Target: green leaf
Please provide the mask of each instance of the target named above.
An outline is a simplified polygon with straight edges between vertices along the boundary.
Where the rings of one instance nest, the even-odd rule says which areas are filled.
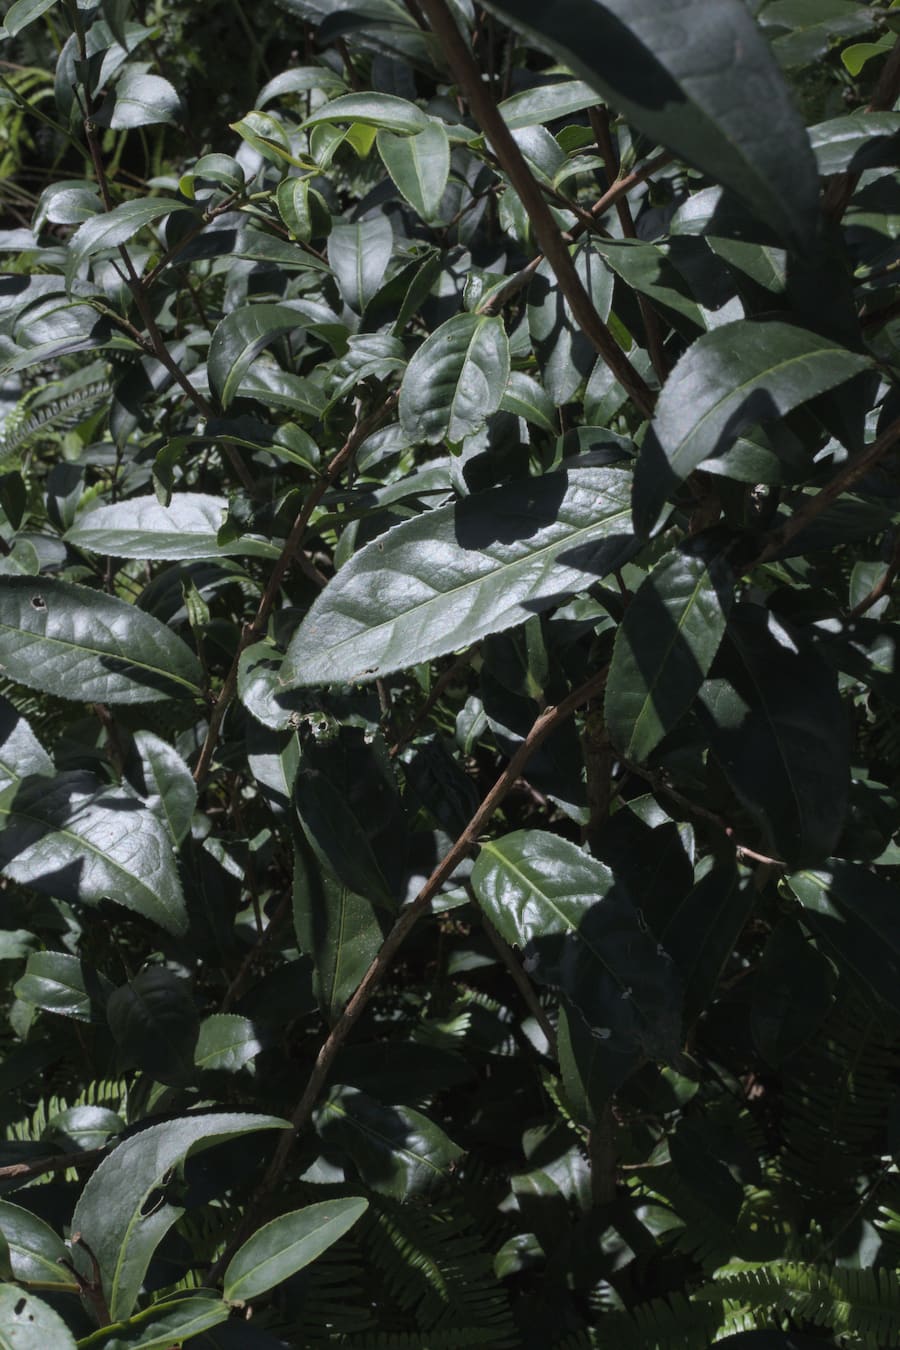
[[[551,398],[538,382],[523,372],[511,371],[500,406],[501,410],[516,415],[546,431],[553,433],[558,430],[558,416],[556,408]]]
[[[514,130],[541,124],[573,115],[597,104],[598,98],[596,90],[582,81],[566,80],[553,84],[546,84],[522,91],[506,99],[499,104],[499,109],[509,128]]]
[[[172,1301],[157,1303],[128,1319],[103,1328],[78,1341],[78,1350],[171,1350],[197,1335],[227,1321],[231,1310],[224,1301],[212,1295],[198,1292],[180,1297]]]
[[[163,1185],[170,1170],[181,1165],[187,1157],[220,1142],[260,1130],[289,1128],[287,1121],[268,1115],[221,1112],[189,1115],[148,1127],[120,1142],[87,1181],[72,1215],[72,1232],[79,1232],[98,1263],[106,1305],[112,1318],[117,1321],[130,1316],[156,1246],[184,1211],[164,1199],[150,1200]],[[88,1279],[92,1273],[82,1244],[73,1249]]]
[[[703,460],[721,454],[750,426],[782,417],[798,406],[870,367],[870,360],[808,330],[776,320],[740,321],[721,326],[701,336],[676,363],[661,393],[651,431],[645,439],[634,471],[635,527],[644,533],[656,528],[666,499]]]
[[[377,149],[396,187],[422,220],[431,221],[437,216],[450,172],[450,146],[447,134],[441,122],[433,120],[423,130],[412,136],[402,136],[383,130],[377,134]]]
[[[152,732],[139,730],[133,738],[141,760],[140,782],[134,781],[149,808],[161,819],[168,829],[173,845],[177,848],[189,833],[197,799],[197,788],[189,768],[175,749]]]
[[[809,128],[810,141],[816,156],[819,172],[824,176],[847,172],[858,172],[875,167],[896,165],[900,159],[900,113],[867,111],[832,119]]]
[[[93,507],[79,514],[66,536],[67,541],[74,546],[91,552],[125,558],[161,560],[207,560],[216,556],[253,556],[276,559],[281,551],[276,545],[257,535],[243,535],[220,544],[216,536],[228,513],[228,502],[225,498],[190,492],[172,494],[169,506],[160,505],[155,496],[143,496],[105,506]]]
[[[55,772],[53,762],[38,740],[27,721],[7,699],[0,698],[0,790],[26,776],[35,775],[53,776]]]
[[[426,129],[431,119],[413,103],[389,94],[357,93],[345,95],[323,105],[301,123],[306,128],[324,123],[347,122],[356,123],[400,134],[414,135]]]
[[[572,399],[582,382],[587,379],[596,361],[596,350],[575,320],[550,264],[544,261],[539,266],[529,286],[527,312],[528,326],[545,389],[554,403],[560,407]],[[572,251],[573,264],[600,317],[605,321],[610,313],[615,277],[589,239]]]
[[[9,1284],[0,1284],[0,1350],[62,1350],[76,1350],[75,1340],[60,1316],[47,1304],[32,1294],[23,1293],[22,1288]]]
[[[25,971],[14,987],[15,996],[39,1008],[84,1022],[98,1022],[103,1020],[103,1008],[114,987],[110,981],[78,957],[64,952],[45,951],[30,953]]]
[[[115,101],[109,125],[113,129],[126,129],[152,125],[177,123],[180,119],[181,109],[181,100],[173,85],[165,78],[148,73],[145,67],[139,64],[126,66],[115,85]]]
[[[120,1134],[125,1128],[123,1119],[116,1113],[103,1107],[86,1105],[69,1108],[52,1116],[43,1134],[43,1138],[68,1151],[91,1150],[102,1146],[113,1136]]]
[[[182,1085],[190,1081],[193,1076],[195,1050],[199,1033],[199,1018],[188,982],[161,965],[144,970],[109,996],[106,1009],[107,1020],[114,1038],[128,1064],[137,1066],[159,1082]]]
[[[6,1201],[0,1200],[0,1232],[8,1244],[13,1279],[33,1289],[43,1289],[62,1292],[77,1292],[79,1287],[73,1275],[62,1263],[68,1260],[69,1254],[63,1241],[49,1225],[28,1210]]]
[[[109,703],[149,703],[190,695],[200,697],[202,672],[194,653],[164,624],[135,606],[111,596],[56,578],[0,575],[0,662],[6,678],[62,698]]]
[[[229,406],[236,394],[242,379],[257,356],[271,343],[284,334],[307,325],[308,321],[305,315],[298,310],[282,304],[259,303],[244,305],[228,314],[220,321],[213,333],[208,354],[208,372],[210,387],[224,410]]]
[[[194,1057],[195,1067],[205,1070],[218,1070],[234,1073],[251,1063],[264,1047],[253,1024],[248,1018],[234,1014],[212,1014],[201,1022]]]
[[[602,0],[573,0],[549,6],[538,0],[493,0],[492,5],[518,30],[534,34],[652,141],[664,146],[737,194],[753,212],[792,244],[803,249],[812,243],[818,215],[818,179],[804,128],[768,46],[742,0]]]
[[[328,1149],[338,1148],[350,1157],[363,1182],[377,1192],[400,1199],[424,1194],[450,1177],[452,1167],[463,1152],[435,1123],[417,1111],[405,1106],[387,1106],[354,1087],[335,1085],[314,1115],[315,1128]]]
[[[479,430],[489,416],[499,408],[509,375],[510,365],[508,342],[502,318],[461,312],[453,316],[429,335],[410,361],[401,384],[399,410],[401,426],[410,440],[432,444],[445,440],[456,443]]]
[[[510,628],[574,590],[585,588],[623,563],[634,547],[629,530],[630,481],[627,475],[611,469],[575,469],[506,485],[403,522],[359,551],[340,571],[313,605],[289,646],[282,672],[284,687],[360,681],[467,647],[488,634]]]
[[[785,920],[769,935],[754,985],[750,1022],[751,1033],[756,1048],[768,1064],[778,1067],[811,1040],[829,1010],[836,981],[834,970],[828,961],[803,934],[796,922]]]
[[[111,249],[127,242],[141,229],[172,212],[190,209],[184,202],[169,198],[156,198],[148,197],[135,199],[121,204],[108,212],[93,216],[82,224],[69,241],[68,250],[69,265],[73,272],[87,259],[103,249]]]
[[[298,948],[313,960],[313,987],[318,1004],[328,1023],[333,1024],[356,989],[384,941],[383,908],[379,910],[372,900],[351,890],[321,863],[305,842],[296,848],[293,887],[293,919]]]
[[[59,0],[15,0],[6,13],[2,27],[5,36],[15,36],[55,5]]]
[[[823,941],[839,968],[846,969],[895,1014],[900,1013],[900,924],[898,920],[896,885],[861,865],[831,860],[825,868],[794,873],[788,878],[791,889],[804,906],[803,921],[810,926],[817,939]]]
[[[539,830],[522,830],[484,843],[470,878],[479,904],[505,941],[523,950],[525,969],[535,981],[561,989],[590,1028],[597,1042],[608,1042],[609,1051],[667,1059],[677,1052],[680,1027],[680,989],[673,963],[641,925],[632,903],[610,869],[569,841]]]
[[[837,679],[813,650],[800,646],[775,618],[759,606],[743,603],[734,609],[720,652],[720,660],[702,690],[697,705],[708,731],[710,746],[738,797],[759,821],[778,857],[795,866],[814,863],[831,853],[844,827],[849,793],[849,741],[847,712],[838,693]]]
[[[249,1301],[275,1287],[313,1261],[351,1229],[368,1207],[368,1201],[361,1198],[342,1198],[315,1204],[280,1216],[262,1227],[238,1250],[225,1271],[223,1289],[225,1300]]]
[[[350,224],[335,224],[328,238],[328,260],[339,284],[343,300],[357,313],[362,314],[380,287],[392,254],[394,239],[391,223],[387,216],[379,214],[368,219]]]
[[[733,592],[733,576],[719,557],[708,559],[683,552],[665,557],[651,572],[631,600],[617,632],[605,695],[606,722],[613,743],[631,760],[643,762],[690,708],[710,668],[722,638]]]
[[[9,788],[0,798],[0,860],[7,878],[68,902],[94,906],[108,899],[144,916],[176,936],[185,933],[188,922],[173,848],[166,827],[134,794],[123,789],[106,786],[87,771],[73,769],[50,780],[43,777],[27,777],[17,789]]]
[[[657,923],[655,930],[679,971],[685,991],[685,1024],[692,1025],[714,997],[724,967],[732,954],[751,915],[756,895],[752,885],[741,878],[736,867],[731,864],[713,867],[670,908]]]

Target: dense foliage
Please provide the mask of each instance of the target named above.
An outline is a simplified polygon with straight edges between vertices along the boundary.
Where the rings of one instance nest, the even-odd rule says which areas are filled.
[[[0,429],[0,1347],[31,1350],[524,1347],[883,1347],[900,1343],[900,920],[898,827],[900,483],[900,11],[852,0],[276,0],[18,0],[3,7],[0,113],[2,425]]]

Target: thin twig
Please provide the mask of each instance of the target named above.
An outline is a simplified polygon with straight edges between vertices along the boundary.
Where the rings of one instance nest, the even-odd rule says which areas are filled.
[[[209,1274],[210,1282],[220,1276],[231,1256],[256,1227],[261,1213],[285,1171],[296,1135],[307,1123],[329,1074],[335,1058],[385,977],[405,940],[442,886],[477,845],[478,838],[519,777],[530,758],[552,732],[603,687],[607,674],[605,667],[556,705],[541,713],[465,828],[411,903],[404,908],[371,964],[356,991],[320,1049],[304,1090],[291,1117],[291,1129],[281,1136],[270,1164],[240,1225]]]
[[[358,421],[340,450],[333,456],[324,473],[309,491],[293,524],[290,533],[270,576],[252,621],[245,626],[230,668],[211,711],[208,729],[193,776],[197,784],[205,779],[212,761],[225,715],[236,694],[240,659],[244,651],[264,633],[284,579],[302,545],[311,516],[327,490],[345,467],[364,440],[385,421],[396,405],[399,395],[395,392],[369,417]]]
[[[874,584],[866,596],[857,603],[850,611],[850,618],[856,618],[862,616],[885,596],[889,594],[900,567],[900,533],[895,540],[892,556],[883,574]]]
[[[105,1146],[93,1149],[64,1154],[56,1154],[0,1167],[0,1180],[6,1180],[31,1177],[72,1168],[91,1167],[109,1153],[111,1147]]]
[[[253,967],[257,963],[265,948],[278,933],[291,908],[292,894],[288,890],[279,902],[268,923],[265,928],[245,955],[241,965],[223,997],[220,1007],[222,1013],[228,1012],[243,992]]]
[[[555,274],[575,321],[592,343],[615,377],[644,416],[652,416],[656,396],[629,360],[598,313],[574,265],[567,243],[559,229],[541,191],[477,67],[444,0],[418,0],[440,42],[453,76],[465,94],[470,108],[525,209],[539,244]]]
[[[457,677],[470,663],[480,644],[474,644],[456,658],[448,669],[443,672],[436,681],[424,704],[398,738],[389,751],[390,757],[394,758],[413,737],[426,720],[440,698]]]
[[[558,1052],[556,1032],[545,1010],[540,1003],[534,990],[533,986],[515,953],[480,910],[471,888],[467,887],[471,898],[481,914],[484,930],[489,940],[494,947],[501,962],[509,974],[527,1007],[539,1025],[548,1043],[549,1052],[553,1059],[558,1061]]]

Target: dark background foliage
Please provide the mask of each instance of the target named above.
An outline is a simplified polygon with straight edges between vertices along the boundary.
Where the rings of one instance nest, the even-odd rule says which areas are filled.
[[[900,1339],[898,782],[897,531],[900,8],[855,0],[501,0],[296,0],[211,7],[187,0],[14,0],[0,35],[0,987],[0,1347],[107,1350],[129,1347],[558,1347],[885,1347]]]

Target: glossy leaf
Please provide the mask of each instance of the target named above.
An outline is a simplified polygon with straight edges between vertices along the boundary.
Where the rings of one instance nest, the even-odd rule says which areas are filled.
[[[114,987],[108,979],[75,956],[65,952],[43,951],[30,954],[23,974],[15,986],[15,995],[39,1008],[84,1022],[101,1021],[103,1016],[103,1008]]]
[[[103,1328],[78,1342],[78,1350],[169,1350],[227,1321],[231,1312],[226,1302],[211,1295],[197,1293],[157,1303],[128,1319]]]
[[[617,633],[606,689],[605,708],[607,728],[614,743],[629,760],[643,761],[690,708],[710,668],[722,638],[731,601],[733,581],[721,558],[708,560],[685,552],[664,558],[647,577],[630,602]]]
[[[276,559],[281,551],[276,545],[256,535],[245,535],[219,543],[217,537],[228,511],[227,499],[200,493],[179,492],[172,495],[168,506],[160,505],[155,496],[143,496],[105,506],[93,507],[79,514],[66,536],[68,543],[91,552],[126,558],[162,560],[206,560],[215,556],[243,555]]]
[[[28,775],[39,775],[52,776],[55,772],[52,760],[42,746],[27,721],[7,699],[0,698],[0,790]]]
[[[896,165],[900,156],[900,112],[865,112],[832,119],[809,128],[810,141],[816,156],[819,172],[824,176],[850,171],[857,172],[883,165]]]
[[[114,129],[126,129],[145,126],[176,123],[179,119],[181,108],[181,100],[173,85],[166,78],[149,73],[139,65],[128,65],[115,85],[115,102],[109,124]]]
[[[29,1293],[25,1293],[16,1285],[0,1284],[0,1350],[47,1350],[51,1346],[56,1350],[76,1350],[75,1340],[62,1319],[46,1302]]]
[[[230,405],[236,394],[243,378],[258,355],[277,338],[305,325],[304,315],[298,310],[282,304],[260,303],[241,306],[225,316],[214,330],[210,343],[208,359],[208,371],[210,386],[224,410]]]
[[[539,830],[516,831],[483,845],[470,879],[481,908],[506,941],[522,949],[524,969],[535,981],[562,989],[598,1042],[608,1042],[611,1051],[666,1059],[676,1052],[680,1025],[680,987],[672,962],[640,924],[632,902],[609,869],[569,841]]]
[[[3,21],[4,35],[15,36],[26,27],[35,21],[56,4],[59,0],[15,0],[7,11]]]
[[[234,1014],[220,1013],[208,1016],[201,1022],[194,1057],[195,1067],[206,1070],[218,1070],[234,1073],[251,1063],[263,1047],[253,1023],[248,1018]]]
[[[68,1259],[68,1252],[62,1240],[48,1224],[27,1209],[0,1199],[0,1233],[8,1244],[13,1279],[31,1289],[39,1289],[73,1293],[79,1289],[73,1274],[61,1263]]]
[[[660,395],[650,435],[645,439],[635,470],[635,524],[642,532],[654,529],[667,497],[703,460],[723,453],[748,427],[777,418],[868,368],[868,358],[851,352],[816,333],[775,320],[729,323],[700,337],[676,363]]]
[[[516,29],[534,34],[654,143],[664,145],[743,199],[753,212],[794,245],[803,247],[812,241],[818,209],[818,183],[805,132],[770,50],[741,0],[690,0],[567,0],[549,7],[536,0],[493,0],[492,4]],[[778,123],[779,136],[771,136],[771,126]]]
[[[87,259],[103,249],[111,249],[126,243],[142,229],[174,211],[185,210],[185,204],[174,199],[162,198],[137,198],[121,204],[110,211],[90,218],[82,224],[71,238],[68,248],[70,266],[74,271]]]
[[[223,1141],[263,1130],[287,1128],[287,1122],[273,1116],[222,1112],[190,1115],[145,1128],[120,1143],[90,1177],[79,1198],[72,1219],[73,1231],[79,1231],[99,1264],[105,1301],[113,1320],[130,1316],[156,1246],[184,1211],[163,1198],[148,1204],[154,1193],[164,1187],[166,1175],[189,1156]],[[76,1260],[87,1262],[81,1246],[75,1246]]]
[[[126,1063],[136,1065],[158,1081],[179,1085],[191,1080],[194,1064],[194,1055],[199,1033],[199,1018],[188,982],[163,966],[153,966],[141,972],[115,991],[108,999],[106,1010],[107,1022]]]
[[[479,430],[488,416],[499,408],[510,370],[508,341],[502,319],[475,314],[458,314],[436,329],[418,349],[405,372],[400,391],[400,418],[402,426],[409,439],[433,444],[446,439],[455,443]]]
[[[376,215],[365,220],[350,224],[338,224],[333,227],[328,237],[328,259],[340,286],[343,299],[351,308],[362,314],[379,289],[391,258],[394,240],[390,220],[384,215]]]
[[[527,314],[528,326],[545,389],[555,403],[560,406],[570,401],[583,381],[588,377],[596,361],[596,349],[575,320],[550,265],[545,261],[539,265],[529,286]],[[573,250],[574,266],[600,317],[606,321],[610,313],[615,277],[599,252],[588,242]]]
[[[763,608],[743,603],[734,610],[721,651],[721,665],[703,687],[698,702],[714,753],[735,792],[761,824],[777,856],[794,865],[821,860],[833,850],[845,822],[849,791],[849,746],[847,716],[834,676],[813,651],[800,646]]]
[[[17,789],[9,788],[0,798],[0,857],[6,877],[68,902],[95,906],[108,899],[129,909],[177,936],[187,929],[187,916],[173,848],[168,832],[156,815],[128,790],[105,786],[86,770],[72,770],[52,780],[40,777],[25,778]]]
[[[323,1100],[314,1117],[317,1132],[328,1148],[340,1149],[350,1159],[363,1182],[377,1192],[400,1199],[424,1194],[446,1179],[462,1151],[433,1121],[410,1107],[385,1105],[357,1089],[336,1084]]]
[[[0,576],[0,662],[7,678],[58,697],[108,703],[145,703],[199,694],[202,671],[196,658],[183,641],[157,619],[124,601],[54,577]]]
[[[634,547],[629,528],[630,484],[627,476],[609,469],[574,469],[494,489],[403,523],[359,551],[318,598],[290,644],[282,673],[286,688],[307,684],[359,681],[467,646],[489,633],[504,631],[573,590],[587,587],[625,561]]]
[[[319,1203],[280,1216],[258,1229],[233,1257],[224,1274],[224,1297],[230,1301],[249,1301],[275,1287],[313,1261],[351,1229],[368,1207],[368,1201],[361,1198],[344,1198]]]
[[[45,1139],[68,1151],[91,1150],[102,1147],[112,1137],[121,1133],[125,1127],[123,1119],[113,1111],[99,1106],[83,1105],[71,1107],[52,1116],[44,1132]]]
[[[400,136],[387,131],[379,131],[377,139],[378,151],[395,185],[410,205],[422,219],[429,221],[437,216],[450,170],[450,148],[448,136],[442,124],[434,120],[423,130],[412,136]]]
[[[135,733],[135,743],[141,762],[140,782],[135,783],[147,805],[166,825],[174,846],[178,847],[189,833],[197,799],[197,788],[189,768],[175,749],[152,732],[144,731]]]
[[[400,134],[413,135],[427,128],[430,118],[413,103],[389,94],[347,94],[325,104],[303,122],[304,127],[315,126],[325,122],[354,122]]]
[[[513,130],[540,124],[570,116],[596,104],[598,100],[596,90],[582,81],[564,80],[553,84],[542,84],[534,88],[523,90],[503,100],[499,105],[499,109],[509,128]]]

